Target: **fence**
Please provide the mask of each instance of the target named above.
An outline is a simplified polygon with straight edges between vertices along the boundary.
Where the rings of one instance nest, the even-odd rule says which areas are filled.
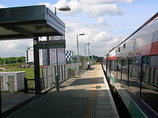
[[[56,86],[56,66],[54,65],[50,65],[52,66],[43,67],[42,70],[41,86],[41,91],[49,90],[50,89]],[[68,79],[70,75],[68,73],[69,71],[67,70],[72,69],[77,70],[77,66],[79,66],[75,63],[70,63],[72,64],[68,64],[60,65],[58,66],[59,70],[59,83],[61,83]],[[25,77],[25,91],[27,94],[28,90],[28,84],[30,81],[34,81],[34,79],[26,79]]]

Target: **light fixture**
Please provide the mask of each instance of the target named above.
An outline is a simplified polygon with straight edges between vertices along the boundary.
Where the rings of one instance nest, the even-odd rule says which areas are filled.
[[[61,11],[67,11],[71,10],[69,6],[65,5],[61,6],[63,7],[57,8],[55,6],[55,16],[57,14],[56,10],[59,9]]]
[[[67,11],[71,10],[69,6],[65,5],[64,5],[58,9],[61,11]]]
[[[79,35],[86,35],[84,33],[80,33]]]

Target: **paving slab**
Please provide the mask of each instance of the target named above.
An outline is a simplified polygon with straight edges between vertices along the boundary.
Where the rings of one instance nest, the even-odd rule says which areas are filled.
[[[52,89],[47,93],[43,95],[39,98],[34,100],[20,109],[8,116],[6,117],[9,118],[119,118],[119,116],[112,97],[107,83],[102,70],[101,65],[94,65],[92,70],[87,71],[82,75],[78,77],[74,78],[71,78],[60,85],[60,87],[59,91],[56,91],[56,89]]]
[[[16,110],[20,107],[26,104],[32,100],[33,98],[34,100],[35,94],[27,94],[20,92],[21,93],[17,92],[3,92],[1,93],[2,105],[2,113],[4,114],[8,114]]]

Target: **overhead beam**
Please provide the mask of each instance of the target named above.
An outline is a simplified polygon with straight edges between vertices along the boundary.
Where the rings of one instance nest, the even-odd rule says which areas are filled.
[[[4,26],[2,27],[13,31],[24,35],[29,37],[33,37],[33,33],[30,32],[20,27],[13,25],[15,26]]]
[[[23,37],[23,39],[28,38],[30,38],[25,35],[21,34],[14,34],[12,35],[2,35],[0,36],[0,40],[13,40],[14,39],[15,40],[19,38],[17,37]]]

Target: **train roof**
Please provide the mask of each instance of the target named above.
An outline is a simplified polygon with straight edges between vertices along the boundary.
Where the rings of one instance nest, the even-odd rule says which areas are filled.
[[[109,52],[110,52],[117,47],[123,43],[127,40],[132,36],[135,34],[149,23],[154,19],[157,17],[158,17],[158,12],[154,15],[147,21],[135,31],[129,36],[126,38],[125,39],[124,41],[123,41],[115,47],[112,48]]]

